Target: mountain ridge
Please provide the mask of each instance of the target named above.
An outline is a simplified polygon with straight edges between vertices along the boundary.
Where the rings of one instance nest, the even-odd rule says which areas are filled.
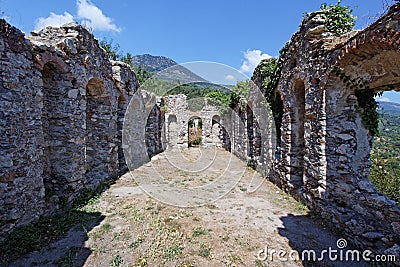
[[[160,71],[179,64],[170,58],[163,56],[156,56],[149,54],[143,54],[141,55],[137,55],[133,56],[132,60],[132,64],[135,66],[146,67],[147,70],[151,72],[158,72]]]
[[[178,64],[177,62],[167,57],[163,56],[156,56],[149,54],[144,54],[142,55],[135,55],[132,60],[132,64],[136,67],[138,66],[146,68],[150,72],[155,73],[155,77],[154,75],[153,78],[169,81],[176,81],[178,80],[184,83],[191,82],[206,82],[206,80],[191,71],[183,66]]]
[[[400,116],[400,104],[398,103],[386,101],[378,101],[379,105],[379,110],[384,113],[390,114],[398,116]]]

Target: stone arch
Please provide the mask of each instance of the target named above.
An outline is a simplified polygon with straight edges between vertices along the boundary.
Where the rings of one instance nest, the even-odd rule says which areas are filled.
[[[213,125],[215,123],[221,123],[221,118],[219,114],[214,114],[212,117],[212,121]]]
[[[171,147],[173,147],[177,145],[178,143],[178,123],[176,115],[172,114],[171,113],[168,117],[168,145]]]
[[[139,167],[149,160],[146,147],[145,140],[146,136],[145,131],[146,131],[145,127],[146,119],[147,119],[145,107],[145,102],[142,94],[139,89],[132,97],[128,106],[124,121],[122,137],[124,156],[129,169],[132,170]]]
[[[361,116],[357,110],[358,100],[362,95],[394,90],[400,92],[400,54],[394,44],[394,33],[391,29],[383,33],[388,37],[380,39],[379,43],[372,44],[370,39],[362,39],[373,33],[367,32],[349,41],[340,52],[335,65],[330,73],[326,91],[327,95],[327,132],[332,132],[336,138],[327,138],[327,146],[339,148],[333,151],[328,151],[328,175],[327,179],[331,179],[334,172],[340,169],[340,164],[349,164],[352,168],[342,171],[344,177],[348,176],[359,177],[359,183],[352,185],[356,190],[360,186],[369,193],[375,191],[374,187],[368,180],[371,163],[370,154],[374,137],[372,133],[363,125]],[[339,155],[339,161],[333,159]],[[348,201],[344,201],[343,205],[348,205]],[[338,121],[337,117],[342,118],[342,122]]]
[[[147,115],[147,118],[145,128],[145,141],[147,149],[147,154],[149,158],[158,153],[162,152],[163,148],[162,139],[164,120],[165,117],[159,105],[157,103],[153,105],[150,111]]]
[[[203,119],[198,116],[193,116],[189,118],[187,125],[188,133],[187,131],[188,141],[188,147],[197,146],[201,145],[202,139],[202,132],[203,128],[202,123],[203,123]]]
[[[110,149],[109,145],[112,141],[112,132],[110,127],[112,116],[111,102],[105,84],[100,78],[94,77],[87,82],[86,89],[86,137],[85,135],[86,152],[85,156],[86,162],[86,176],[89,186],[95,186],[108,176],[110,169],[110,164],[111,160],[109,150]]]
[[[353,40],[347,44],[347,52],[338,58],[329,75],[329,79],[325,88],[326,96],[326,180],[327,188],[324,198],[329,199],[330,205],[338,206],[342,210],[359,217],[356,225],[368,225],[369,229],[378,229],[382,236],[391,237],[387,239],[380,239],[374,243],[375,248],[381,247],[387,248],[393,246],[392,240],[398,240],[399,232],[392,226],[399,223],[398,215],[400,211],[400,207],[376,190],[375,186],[369,181],[371,163],[370,158],[370,153],[374,138],[372,133],[363,125],[362,118],[359,111],[359,100],[367,94],[378,92],[400,89],[400,54],[397,49],[390,49],[385,42],[380,43],[377,39],[374,44],[368,42],[355,46]],[[352,230],[362,242],[369,242],[368,238],[360,234],[357,228]],[[346,222],[341,218],[340,223]]]
[[[292,85],[292,89],[294,100],[294,106],[292,112],[291,125],[290,123],[291,130],[290,149],[289,153],[290,157],[290,184],[295,188],[293,189],[298,189],[302,187],[304,183],[303,179],[304,173],[305,140],[304,136],[305,108],[305,85],[304,81],[300,79],[295,79]]]
[[[400,41],[399,43],[400,32],[391,28],[379,29],[378,30],[373,27],[370,27],[363,32],[355,36],[348,41],[346,43],[336,54],[336,60],[334,65],[340,64],[341,65],[351,65],[358,64],[359,62],[371,57],[385,50],[392,50],[396,51],[400,49]]]
[[[70,180],[73,176],[72,161],[71,157],[72,153],[73,145],[70,140],[74,137],[69,130],[73,126],[69,118],[73,108],[69,105],[68,96],[68,92],[72,84],[65,78],[66,70],[56,62],[51,61],[44,64],[41,72],[43,84],[43,107],[41,119],[43,130],[44,143],[43,160],[44,169],[43,170],[43,179],[45,190],[45,199],[49,200],[54,197],[60,197],[66,195],[65,189],[67,188]]]

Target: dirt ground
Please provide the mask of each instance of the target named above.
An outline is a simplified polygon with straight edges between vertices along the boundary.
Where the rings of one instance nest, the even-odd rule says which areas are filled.
[[[99,212],[104,216],[101,221],[93,222],[91,226],[71,229],[66,237],[39,251],[34,252],[12,263],[11,266],[301,266],[306,265],[313,266],[318,264],[298,260],[280,261],[276,254],[270,255],[265,259],[265,249],[290,252],[295,249],[320,249],[336,246],[337,237],[307,216],[307,208],[264,179],[256,172],[246,167],[244,163],[226,151],[213,149],[185,149],[184,151],[169,150],[152,158],[152,161],[135,170],[124,175],[98,198],[88,204],[85,209]],[[343,263],[322,262],[317,265],[323,266],[347,266]]]

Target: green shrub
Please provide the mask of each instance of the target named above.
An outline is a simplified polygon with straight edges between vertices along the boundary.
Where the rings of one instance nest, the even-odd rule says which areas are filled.
[[[335,5],[328,5],[325,3],[322,4],[320,8],[324,15],[326,22],[326,30],[334,34],[334,35],[339,36],[349,32],[353,30],[355,25],[355,18],[352,14],[353,10],[348,6],[341,6],[341,0]]]

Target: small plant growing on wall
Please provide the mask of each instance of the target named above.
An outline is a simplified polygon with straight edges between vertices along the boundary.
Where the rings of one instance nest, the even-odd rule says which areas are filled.
[[[354,29],[356,17],[352,15],[353,10],[348,6],[341,6],[341,0],[340,0],[334,5],[328,5],[324,2],[319,9],[323,12],[326,22],[326,30],[332,33],[337,36],[339,36],[349,32]]]

